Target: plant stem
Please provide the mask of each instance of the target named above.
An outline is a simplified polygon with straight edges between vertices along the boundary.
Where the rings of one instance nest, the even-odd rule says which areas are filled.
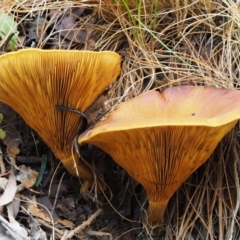
[[[167,200],[159,202],[154,202],[150,200],[149,201],[149,205],[147,213],[147,222],[148,230],[150,235],[158,235],[162,227],[164,220],[164,215],[166,208],[168,204],[169,199],[167,199]]]

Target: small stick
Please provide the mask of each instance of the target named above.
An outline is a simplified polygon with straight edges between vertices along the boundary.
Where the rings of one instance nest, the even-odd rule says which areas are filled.
[[[80,233],[84,228],[89,226],[95,218],[99,216],[103,211],[100,207],[95,213],[90,216],[88,220],[83,222],[83,223],[73,230],[71,231],[70,232],[67,237],[70,239],[76,234]]]
[[[69,232],[68,230],[65,230],[63,236],[62,234],[61,240],[66,240],[67,238],[67,236]]]
[[[64,172],[61,177],[58,185],[57,191],[54,202],[52,209],[52,213],[54,211],[57,203],[59,193],[61,184],[62,184],[63,177],[64,177],[66,172]]]
[[[100,231],[87,230],[85,233],[90,236],[102,236],[100,237],[105,236],[109,236],[109,240],[112,240],[112,234]]]
[[[82,112],[79,110],[66,107],[57,105],[55,107],[60,110],[63,111],[67,111],[72,112],[78,114],[82,117],[81,123],[80,123],[78,131],[77,131],[78,133],[82,131],[83,129],[84,131],[89,124],[89,121],[87,115]]]

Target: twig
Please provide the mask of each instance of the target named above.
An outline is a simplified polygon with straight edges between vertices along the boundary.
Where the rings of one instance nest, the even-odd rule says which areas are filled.
[[[69,232],[68,230],[65,230],[63,236],[62,234],[61,240],[66,240],[67,238],[67,236]]]
[[[63,177],[64,177],[66,172],[64,172],[61,177],[58,185],[57,191],[54,202],[52,209],[52,213],[54,211],[57,203],[59,193],[60,187],[62,183]]]
[[[109,236],[109,239],[112,240],[112,234],[100,231],[87,230],[85,233],[90,236]]]
[[[76,234],[80,233],[84,228],[89,226],[95,218],[99,216],[103,211],[100,207],[95,213],[91,215],[87,221],[85,221],[79,226],[70,232],[67,237],[70,239]]]
[[[47,222],[39,218],[38,217],[38,222],[43,226],[51,230],[56,232],[57,233],[62,236],[64,233],[65,232],[57,228],[52,225],[51,225]]]

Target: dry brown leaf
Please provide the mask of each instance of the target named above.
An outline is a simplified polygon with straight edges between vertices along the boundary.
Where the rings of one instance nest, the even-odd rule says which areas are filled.
[[[32,201],[27,204],[27,209],[33,216],[43,219],[43,220],[48,222],[52,222],[52,220],[49,215],[50,214],[43,213],[45,212],[41,209],[39,209],[37,203],[36,198],[37,197],[33,196]]]
[[[30,41],[33,42],[38,43],[40,38],[44,38],[46,37],[46,33],[45,28],[46,30],[47,21],[45,17],[39,16],[33,20],[30,24],[30,26],[29,31],[27,36]]]
[[[102,94],[101,94],[93,104],[87,109],[85,113],[87,116],[88,120],[88,124],[90,124],[94,123],[99,114],[101,110],[105,111],[106,110],[105,107],[105,103],[108,99],[106,95]]]
[[[58,223],[64,226],[71,228],[74,226],[73,222],[69,221],[70,220],[62,219],[58,218],[57,221]]]
[[[47,214],[48,214],[47,209],[50,213],[51,212],[52,219],[55,221],[57,218],[57,213],[54,211],[52,203],[49,198],[48,196],[41,196],[43,197],[39,197],[36,199],[38,204],[39,204],[38,206],[41,210]]]
[[[29,204],[28,207],[28,211],[33,215],[36,217],[43,219],[44,221],[51,222],[51,219],[48,214],[46,214],[40,209],[32,204]]]
[[[56,25],[55,30],[59,31],[62,36],[67,39],[74,42],[79,43],[85,43],[87,38],[87,32],[86,30],[82,30],[78,27],[80,26],[76,26],[76,21],[82,14],[84,10],[85,9],[79,8],[73,8],[71,12],[68,15],[64,16],[62,20]]]
[[[23,187],[28,188],[32,187],[35,183],[38,176],[38,172],[37,172],[33,170],[29,167],[24,166],[26,165],[22,165],[18,168],[20,169],[19,175],[18,173],[16,177],[17,181],[20,181],[23,186]]]
[[[12,145],[16,143],[15,140],[11,139],[11,141],[6,144],[7,146],[7,152],[8,156],[14,160],[14,164],[15,162],[16,154],[17,156],[20,152],[20,149],[17,147]]]

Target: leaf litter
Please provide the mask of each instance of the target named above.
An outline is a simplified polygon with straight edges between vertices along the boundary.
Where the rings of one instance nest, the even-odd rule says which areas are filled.
[[[0,185],[3,185],[2,190],[3,194],[1,200],[3,213],[8,212],[9,214],[2,220],[0,225],[9,226],[6,227],[14,239],[46,239],[46,235],[44,235],[40,226],[44,226],[46,232],[54,237],[56,235],[59,239],[65,234],[61,229],[68,229],[70,233],[65,233],[66,238],[77,234],[78,232],[82,239],[89,238],[97,236],[101,237],[111,237],[111,234],[103,231],[97,231],[91,230],[90,226],[102,211],[96,206],[92,206],[79,196],[73,196],[80,187],[80,183],[75,179],[73,181],[69,175],[62,182],[60,186],[58,183],[58,177],[51,182],[51,190],[48,198],[45,188],[40,187],[36,189],[34,185],[38,175],[39,164],[26,166],[24,165],[16,166],[16,160],[18,157],[25,163],[33,157],[39,157],[39,152],[45,152],[47,148],[41,141],[36,134],[31,131],[22,121],[16,113],[6,106],[0,104],[0,111],[4,117],[3,128],[6,132],[6,136],[1,143],[2,154],[6,168],[6,173],[1,172]],[[52,8],[48,11],[36,11],[35,13],[27,14],[20,13],[16,16],[18,20],[22,17],[19,27],[19,35],[13,36],[18,38],[18,47],[23,46],[53,48],[59,48],[59,38],[60,40],[61,48],[70,48],[74,45],[76,46],[85,46],[85,49],[90,49],[94,47],[95,41],[90,37],[92,29],[87,27],[93,12],[85,7],[75,7],[71,8]],[[100,109],[105,105],[106,97],[101,95],[96,103],[91,106],[92,110],[88,111],[88,115],[91,116],[91,124],[97,117]],[[14,168],[14,175],[7,179],[9,168]],[[20,204],[16,212],[11,206],[19,203],[20,199]],[[20,7],[26,8],[30,2],[26,2]],[[59,195],[59,200],[54,200],[51,196],[55,197]],[[34,3],[41,5],[41,1],[37,2]],[[74,181],[73,185],[68,183]],[[63,171],[62,166],[59,171]],[[19,236],[15,234],[19,232]],[[68,194],[67,198],[64,197]]]
[[[116,83],[112,85],[107,98],[108,110],[116,106],[121,102],[136,96],[143,91],[160,86],[164,88],[168,86],[183,84],[194,84],[213,85],[230,88],[235,87],[239,88],[239,50],[238,23],[239,15],[238,6],[231,1],[202,3],[202,1],[186,1],[184,6],[178,3],[164,1],[160,7],[155,19],[135,11],[134,2],[128,12],[120,5],[109,6],[95,1],[85,1],[81,3],[74,1],[21,1],[21,4],[7,0],[0,6],[19,24],[16,47],[19,49],[33,46],[48,49],[79,49],[112,50],[119,52],[123,55],[123,66],[122,75]],[[230,174],[234,171],[229,166],[234,166],[229,145],[231,137],[223,144],[209,162],[200,169],[183,185],[170,202],[166,217],[167,221],[166,234],[170,239],[214,239],[217,235],[221,239],[239,239],[239,216],[235,207],[235,196],[239,191],[237,185],[233,183],[239,180]],[[33,179],[17,185],[17,192],[25,193],[20,196],[21,202],[20,210],[16,218],[28,232],[28,236],[35,236],[29,229],[40,235],[40,227],[47,233],[47,237],[57,239],[65,239],[73,228],[79,226],[100,208],[94,204],[86,202],[77,194],[79,183],[67,174],[62,181],[60,188],[58,184],[64,170],[61,166],[51,180],[51,186],[35,188],[31,186]],[[103,159],[105,163],[104,169],[106,181],[111,189],[113,197],[110,202],[116,210],[122,213],[121,217],[107,204],[103,206],[103,211],[91,225],[91,229],[83,231],[79,234],[79,239],[110,239],[111,236],[90,236],[88,233],[97,229],[97,233],[104,231],[109,232],[114,239],[144,239],[139,222],[136,223],[137,233],[133,235],[132,222],[124,219],[134,219],[132,211],[139,212],[142,208],[144,200],[140,199],[141,191],[136,191],[136,184],[127,178],[122,179],[122,170],[105,154],[96,150],[96,154],[92,156],[94,163],[99,163],[99,159]],[[40,167],[37,161],[33,163],[29,159],[41,159],[41,154],[46,153],[48,149],[32,131],[18,119],[14,124],[19,131],[21,138],[21,146],[15,147],[21,149],[20,156],[22,161],[37,173]],[[54,204],[57,195],[55,210],[57,214],[56,223],[38,217],[37,213],[42,213],[37,198],[43,195],[48,196],[51,204],[44,201],[42,205],[50,209]],[[5,191],[11,167],[6,145],[2,144],[1,150],[6,168],[5,173],[1,172],[0,184],[4,186],[1,191]],[[50,161],[42,180],[46,180],[47,175],[53,176],[49,169],[55,169],[54,161]],[[23,202],[32,203],[34,207],[33,214],[23,208]],[[8,44],[4,51],[9,51],[9,40],[5,37],[1,42],[1,46]],[[132,25],[130,12],[134,15],[133,20],[142,20],[136,26]],[[146,29],[148,22],[155,22],[156,28]],[[10,221],[3,206],[1,216]],[[239,130],[237,127],[234,133],[238,143]],[[68,204],[64,198],[72,199],[75,204]],[[73,15],[75,7],[81,12]],[[14,148],[12,158],[18,153]],[[235,155],[234,160],[239,163],[239,159]],[[48,187],[52,189],[48,195]],[[21,163],[17,161],[18,168]],[[11,148],[11,140],[8,147]],[[3,228],[4,234],[7,228]],[[43,217],[48,215],[44,212]],[[112,197],[106,193],[108,198]]]

